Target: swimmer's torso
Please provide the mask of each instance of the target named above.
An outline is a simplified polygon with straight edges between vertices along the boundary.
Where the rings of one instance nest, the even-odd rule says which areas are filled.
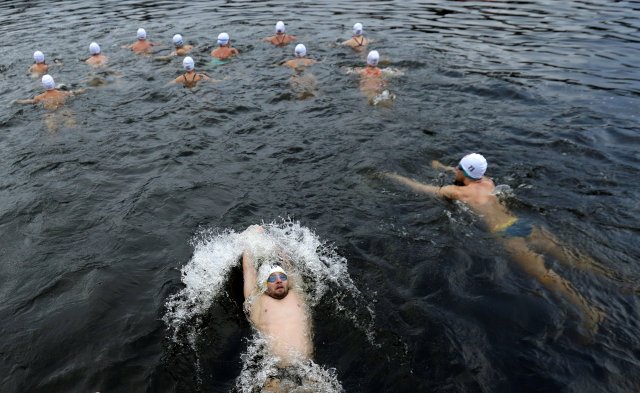
[[[290,290],[284,299],[278,300],[264,294],[259,297],[251,307],[250,317],[256,328],[266,336],[272,353],[281,359],[281,367],[289,364],[295,359],[307,359],[311,357],[312,353],[311,330],[310,321],[305,302],[294,290]]]
[[[512,222],[515,216],[508,211],[500,202],[494,194],[495,186],[492,180],[485,178],[480,182],[458,188],[459,195],[459,200],[466,203],[479,215],[483,218],[489,230],[492,230],[497,227],[504,225],[505,223]]]

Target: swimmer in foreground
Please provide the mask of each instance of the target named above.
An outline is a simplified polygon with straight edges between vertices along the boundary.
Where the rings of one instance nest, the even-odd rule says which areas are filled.
[[[353,27],[353,34],[352,38],[343,42],[342,45],[348,46],[356,50],[360,51],[365,49],[369,42],[363,35],[363,27],[361,23],[356,23]]]
[[[86,90],[82,89],[71,91],[61,91],[55,88],[55,81],[49,74],[42,76],[42,84],[46,91],[32,99],[16,100],[16,103],[21,104],[35,104],[42,103],[44,108],[51,110],[61,107],[64,103],[67,97],[77,95],[82,93]]]
[[[96,42],[92,42],[89,47],[89,52],[90,50],[91,57],[84,61],[92,67],[100,67],[105,66],[108,59],[106,56],[101,53],[101,48]]]
[[[183,59],[183,67],[186,72],[180,76],[175,79],[172,83],[182,84],[185,87],[191,88],[196,86],[197,82],[202,80],[207,81],[211,81],[211,79],[206,75],[202,73],[196,73],[194,61],[191,57],[188,56]]]
[[[306,58],[307,51],[305,45],[299,44],[294,48],[295,59],[292,59],[285,62],[284,65],[288,66],[295,70],[300,71],[307,67],[318,62],[312,59]]]
[[[148,54],[151,52],[151,48],[157,44],[155,44],[147,40],[147,35],[145,29],[139,28],[137,31],[137,41],[134,43],[126,47],[139,54]]]
[[[47,73],[49,68],[50,67],[46,64],[44,54],[40,51],[35,51],[33,55],[34,64],[30,66],[29,71],[32,75],[33,78],[38,77]]]
[[[439,196],[452,200],[458,200],[467,204],[476,214],[483,219],[486,226],[501,243],[523,270],[538,280],[542,285],[555,294],[565,298],[579,310],[583,318],[584,326],[591,334],[595,334],[604,314],[585,300],[570,283],[544,264],[544,256],[538,252],[548,253],[560,262],[597,271],[591,263],[571,258],[570,253],[562,247],[552,235],[531,224],[528,220],[517,217],[501,204],[495,194],[495,185],[491,179],[484,176],[488,163],[482,155],[474,153],[463,157],[456,168],[446,166],[437,161],[432,161],[432,166],[437,169],[443,169],[455,173],[455,184],[441,187],[420,183],[409,178],[392,173],[384,173],[386,177],[406,186],[417,192]]]
[[[304,295],[293,284],[295,279],[292,266],[285,257],[282,262],[286,266],[281,266],[271,261],[263,261],[263,267],[258,271],[265,274],[261,277],[256,269],[256,259],[260,256],[254,256],[245,248],[242,257],[242,269],[243,269],[245,308],[253,325],[267,340],[269,351],[278,358],[278,366],[284,368],[298,361],[311,360],[313,352],[311,333],[311,323]],[[253,225],[246,229],[243,233],[267,235],[261,226]]]
[[[276,35],[263,39],[263,40],[277,46],[283,46],[296,40],[297,38],[291,35],[287,35],[285,32],[286,30],[284,22],[278,21],[275,27],[276,31]]]
[[[230,38],[228,33],[223,32],[218,35],[217,42],[219,47],[215,49],[211,52],[211,56],[216,58],[220,60],[225,60],[231,57],[239,54],[238,50],[230,46]]]

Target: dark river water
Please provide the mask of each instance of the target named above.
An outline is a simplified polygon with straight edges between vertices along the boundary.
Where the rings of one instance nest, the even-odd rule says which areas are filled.
[[[3,1],[0,5],[0,92],[0,392],[205,392],[260,391],[260,367],[250,362],[257,341],[241,307],[240,268],[221,264],[217,255],[239,256],[232,235],[255,223],[273,223],[272,228],[299,233],[300,247],[337,268],[316,280],[313,308],[315,372],[329,374],[334,392],[640,392],[639,284],[640,234],[640,123],[640,1],[444,1],[260,2],[227,0],[202,2],[74,1]],[[598,332],[585,339],[575,310],[522,270],[466,206],[414,193],[379,176],[385,170],[441,186],[453,180],[430,167],[434,159],[453,165],[467,152],[483,153],[489,162],[488,175],[505,188],[504,202],[518,215],[546,228],[568,247],[596,260],[606,275],[563,264],[547,254],[545,262],[605,315]],[[358,77],[347,70],[364,65],[365,55],[340,46],[358,21],[386,66],[399,71],[387,81],[396,101],[374,106],[360,93]],[[300,99],[290,83],[292,72],[279,64],[293,57],[293,44],[279,49],[261,41],[281,19],[318,63],[304,72],[318,81],[311,97]],[[35,50],[43,51],[57,84],[88,89],[55,112],[13,102],[42,93],[41,83],[26,73]],[[195,68],[220,81],[186,89],[166,84],[181,74],[181,58],[165,60],[176,32],[194,47]],[[209,55],[221,31],[227,31],[241,56],[225,65],[211,64]],[[122,47],[135,41],[137,27],[145,27],[150,40],[162,44],[151,57],[138,56]],[[84,62],[91,41],[97,41],[109,59],[109,71],[92,71]],[[176,310],[189,315],[176,320]]]

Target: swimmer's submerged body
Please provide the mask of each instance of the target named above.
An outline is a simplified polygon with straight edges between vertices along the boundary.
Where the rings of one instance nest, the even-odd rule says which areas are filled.
[[[602,273],[600,269],[587,258],[581,257],[575,258],[549,233],[523,219],[517,217],[501,204],[495,194],[495,186],[492,180],[484,176],[487,161],[479,154],[471,154],[464,157],[457,168],[447,167],[436,161],[432,164],[434,168],[447,170],[455,173],[456,185],[452,185],[441,187],[420,183],[406,177],[391,173],[384,173],[387,177],[409,187],[417,192],[440,196],[453,200],[458,200],[467,204],[484,222],[487,227],[525,272],[537,279],[542,285],[553,293],[565,299],[577,308],[583,320],[583,326],[590,336],[596,333],[604,314],[597,308],[588,303],[570,282],[560,276],[553,270],[545,266],[544,256],[538,252],[547,253],[563,263]]]

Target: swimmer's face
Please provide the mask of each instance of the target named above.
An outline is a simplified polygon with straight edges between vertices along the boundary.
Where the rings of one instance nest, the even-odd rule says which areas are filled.
[[[458,167],[456,170],[454,182],[455,185],[464,185],[464,182],[465,176],[461,169]]]
[[[283,299],[288,293],[288,279],[286,274],[276,272],[270,275],[267,281],[266,285],[267,287],[266,294],[276,299]]]

